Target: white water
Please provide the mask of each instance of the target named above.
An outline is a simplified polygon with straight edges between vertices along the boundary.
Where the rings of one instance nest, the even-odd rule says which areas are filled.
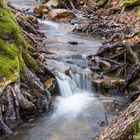
[[[57,83],[58,83],[61,96],[57,98],[57,101],[55,106],[56,108],[54,115],[54,117],[60,115],[61,115],[64,117],[75,118],[78,114],[82,112],[87,108],[90,106],[91,102],[95,99],[92,92],[92,86],[90,80],[89,81],[86,77],[86,75],[74,74],[70,71],[70,76],[66,75],[62,73],[58,73],[57,77],[56,75]]]
[[[85,75],[81,76],[77,74],[70,73],[70,76],[65,75],[60,73],[58,73],[57,77],[58,83],[60,86],[61,96],[56,98],[55,106],[55,110],[50,116],[46,113],[41,117],[23,124],[21,128],[18,128],[13,136],[8,136],[2,140],[90,140],[104,128],[99,127],[100,122],[105,121],[105,112],[107,112],[110,119],[114,116],[114,109],[112,110],[113,103],[111,98],[103,97],[101,95],[100,99],[95,97],[91,87],[92,87],[90,82]],[[47,48],[48,52],[51,52],[51,54],[48,53],[47,56],[49,65],[54,66],[55,70],[59,71],[58,65],[63,70],[64,66],[59,63],[64,63],[65,59],[74,61],[73,57],[69,56],[76,56],[80,54],[84,59],[87,55],[92,54],[96,52],[101,44],[100,40],[95,39],[91,36],[79,34],[70,33],[71,30],[76,27],[68,24],[58,23],[47,21],[39,20],[40,29],[47,37],[47,43],[41,48]],[[28,5],[32,10],[35,3],[38,3],[34,0],[9,0],[11,1],[20,7],[26,8]],[[79,45],[71,45],[67,43],[72,41],[77,42]],[[75,64],[79,66],[80,61],[78,58]]]
[[[56,77],[59,87],[60,91],[62,97],[69,97],[73,95],[75,91],[79,90],[78,89],[77,85],[76,85],[75,81],[68,76],[62,73],[58,73],[58,75]]]

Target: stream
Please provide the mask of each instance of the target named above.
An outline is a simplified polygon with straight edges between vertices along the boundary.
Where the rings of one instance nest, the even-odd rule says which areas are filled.
[[[102,42],[98,39],[94,38],[90,35],[73,33],[70,31],[77,25],[73,25],[61,23],[56,23],[51,21],[43,20],[39,20],[39,24],[41,32],[44,32],[47,38],[43,44],[44,44],[40,50],[47,50],[47,53],[45,62],[50,70],[54,70],[55,77],[56,77],[59,89],[58,93],[61,94],[55,97],[54,106],[54,110],[51,112],[47,112],[43,114],[39,117],[32,118],[27,122],[23,123],[19,128],[15,129],[14,135],[1,138],[4,140],[90,140],[99,133],[102,129],[106,127],[108,122],[119,112],[120,106],[123,106],[127,101],[121,97],[117,96],[107,96],[99,95],[93,86],[91,81],[87,78],[87,74],[91,72],[87,67],[86,56],[92,53],[96,53]],[[71,69],[68,76],[64,73],[66,69]],[[31,6],[31,4],[29,0],[26,2],[27,6],[29,2]]]

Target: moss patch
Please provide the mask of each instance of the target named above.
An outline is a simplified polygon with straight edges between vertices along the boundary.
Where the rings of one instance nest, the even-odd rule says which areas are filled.
[[[18,49],[13,45],[4,45],[4,42],[0,40],[0,81],[15,80],[17,79],[20,68],[19,65],[18,53]]]
[[[15,18],[14,20],[14,15],[12,15],[12,14],[8,8],[1,8],[0,6],[0,34],[10,34],[15,35],[15,39],[18,39],[18,35],[20,31],[20,29],[17,25]]]
[[[3,1],[0,1],[0,83],[4,81],[5,83],[10,80],[11,81],[16,80],[22,69],[29,69],[34,72],[39,72],[41,71],[41,67],[38,64],[31,56],[29,52],[29,50],[35,51],[34,50],[27,42],[23,36],[19,25],[16,20],[15,16],[12,13],[8,7],[3,4]],[[21,57],[24,56],[23,58]]]
[[[41,65],[37,60],[36,62],[34,58],[33,60],[33,58],[28,51],[24,51],[26,52],[23,52],[23,58],[26,65],[30,70],[37,74],[40,73],[44,72],[43,71],[43,69]]]
[[[134,128],[134,140],[140,140],[140,119],[136,121],[135,121],[133,126]]]
[[[133,7],[131,6],[136,6],[140,4],[140,1],[138,0],[124,0],[123,6],[126,8]]]

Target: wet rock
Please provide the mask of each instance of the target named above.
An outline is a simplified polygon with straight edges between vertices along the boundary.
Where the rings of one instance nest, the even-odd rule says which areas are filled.
[[[42,18],[43,16],[43,11],[44,13],[49,12],[49,10],[48,6],[44,4],[41,4],[37,6],[34,8],[34,16],[39,17],[37,18]]]
[[[41,62],[45,61],[45,58],[43,54],[41,53],[39,53],[37,59],[37,60]]]
[[[78,42],[72,41],[71,41],[67,43],[70,43],[68,44],[74,45],[78,45]]]
[[[46,80],[45,79],[44,85],[46,90],[47,89],[48,91],[52,86],[53,88],[54,82],[55,84],[55,79],[50,77]]]
[[[114,77],[105,76],[103,77],[98,77],[92,80],[95,85],[99,87],[105,88],[109,89],[107,88],[115,88],[119,86],[124,85],[125,81],[125,80],[120,78]]]
[[[27,19],[32,22],[32,23],[37,24],[38,22],[37,18],[33,16],[26,16]]]
[[[57,8],[59,4],[59,1],[57,0],[51,0],[46,3],[46,4],[50,9],[55,8]]]
[[[53,9],[48,13],[50,14],[44,15],[44,18],[46,18],[50,20],[52,20],[58,22],[66,22],[70,21],[75,18],[76,18],[75,14],[71,11],[70,10],[62,9]]]
[[[105,71],[112,69],[111,68],[111,64],[108,62],[104,60],[103,60],[99,57],[92,57],[90,61],[91,69],[99,69]],[[92,68],[92,66],[93,66],[93,67]]]

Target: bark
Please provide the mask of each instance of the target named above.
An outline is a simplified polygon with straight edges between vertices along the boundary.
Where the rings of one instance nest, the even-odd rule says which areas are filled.
[[[132,103],[128,108],[121,113],[115,118],[114,119],[109,125],[108,127],[103,130],[103,132],[101,132],[98,136],[93,139],[94,140],[129,140],[131,136],[132,139],[133,133],[133,124],[136,120],[140,118],[140,97]]]

